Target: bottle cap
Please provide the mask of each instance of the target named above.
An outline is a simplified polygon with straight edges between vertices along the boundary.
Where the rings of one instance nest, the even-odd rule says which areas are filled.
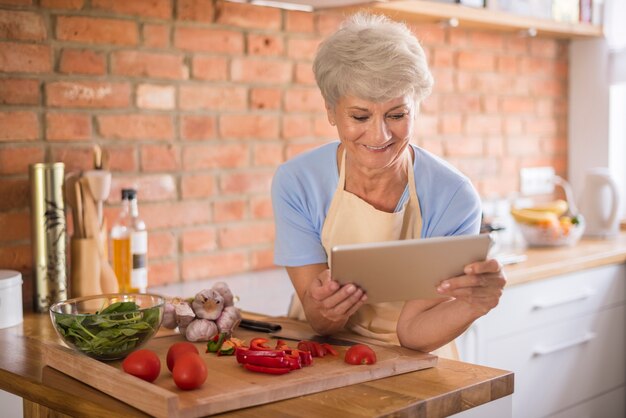
[[[122,189],[122,200],[131,200],[136,198],[137,193],[135,189]]]

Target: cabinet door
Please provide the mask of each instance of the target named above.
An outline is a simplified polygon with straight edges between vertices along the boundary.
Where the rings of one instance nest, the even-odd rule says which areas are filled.
[[[485,348],[486,365],[515,372],[515,390],[513,398],[513,416],[522,418],[543,417],[625,384],[626,376],[626,333],[624,323],[626,316],[626,307],[621,305],[592,314],[555,322],[533,330],[502,338],[487,341]]]
[[[489,339],[513,334],[567,318],[597,311],[605,307],[623,303],[626,299],[626,264],[599,267],[559,276],[554,278],[505,288],[498,306],[478,321]]]
[[[582,403],[573,407],[549,416],[549,418],[587,418],[591,417],[612,418],[622,418],[626,417],[626,387],[622,387]]]

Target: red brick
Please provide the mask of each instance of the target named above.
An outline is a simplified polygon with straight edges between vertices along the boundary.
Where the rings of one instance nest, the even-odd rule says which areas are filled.
[[[308,115],[290,115],[288,114],[283,116],[282,121],[282,133],[281,137],[285,139],[294,139],[312,136],[313,131],[311,117]]]
[[[445,95],[442,97],[441,108],[446,110],[446,112],[453,113],[477,113],[481,111],[480,102],[480,97],[476,94],[456,94],[452,95]]]
[[[172,79],[181,79],[188,78],[186,68],[183,61],[184,56],[180,54],[170,54],[135,51],[117,51],[112,54],[112,61],[111,68],[112,74],[133,76],[136,77],[146,77]]]
[[[170,32],[170,27],[166,25],[162,24],[154,24],[144,23],[142,30],[143,40],[143,44],[148,47],[159,48],[165,48],[169,46]]]
[[[272,243],[274,238],[274,225],[270,222],[265,223],[249,223],[219,228],[218,237],[220,248],[233,248],[257,244],[265,244]]]
[[[558,130],[558,119],[550,118],[534,118],[526,121],[525,126],[524,132],[530,135],[553,135],[557,134]]]
[[[186,115],[180,116],[181,138],[185,140],[202,140],[215,138],[216,134],[216,124],[214,116]]]
[[[527,55],[529,52],[529,38],[525,37],[514,36],[510,36],[505,39],[505,49],[508,53],[512,54],[521,55]]]
[[[435,48],[432,55],[432,59],[430,61],[432,68],[454,68],[454,50],[442,47],[441,47],[439,48]]]
[[[557,63],[559,62],[551,59],[532,57],[521,57],[520,60],[520,73],[525,74],[542,74],[548,76],[557,76]]]
[[[52,72],[52,51],[50,45],[41,45],[27,44],[8,42],[0,42],[0,72],[15,72],[38,73]]]
[[[251,258],[250,263],[253,270],[269,269],[275,267],[273,260],[273,251],[271,248],[269,249],[253,250],[251,253]]]
[[[415,126],[415,130],[419,138],[426,136],[431,136],[435,135],[439,133],[439,117],[434,115],[429,115],[423,114],[418,117]]]
[[[99,132],[104,138],[119,139],[146,140],[146,139],[161,140],[171,140],[174,136],[174,127],[172,118],[168,115],[124,114],[126,115],[102,115],[97,117]]]
[[[556,58],[560,50],[559,47],[559,41],[554,39],[544,38],[534,38],[530,40],[530,54],[534,56],[544,57],[549,58]]]
[[[180,85],[179,92],[179,108],[183,110],[245,110],[247,106],[247,92],[245,87],[233,87],[227,86],[223,87],[192,84]]]
[[[181,192],[183,199],[198,198],[211,197],[215,192],[215,178],[213,175],[203,174],[201,175],[187,175],[182,177],[181,182]]]
[[[498,56],[497,59],[497,69],[499,73],[518,74],[518,62],[519,58],[514,56]]]
[[[439,132],[444,135],[457,134],[462,134],[463,116],[460,114],[445,114],[440,116],[440,125]]]
[[[20,147],[12,144],[6,147],[0,148],[0,175],[23,174],[28,174],[28,165],[44,161],[44,150],[42,146],[34,146]]]
[[[501,118],[497,116],[470,115],[466,118],[465,129],[465,133],[470,135],[491,134],[502,134],[502,127]]]
[[[495,71],[495,58],[493,54],[466,51],[462,51],[457,53],[457,68],[461,70],[476,71]]]
[[[503,120],[503,133],[507,135],[519,135],[523,133],[523,123],[521,117],[511,117],[507,115]]]
[[[302,142],[286,145],[286,159],[290,159],[302,153],[322,145],[326,143],[325,141],[321,141],[316,141]]]
[[[212,52],[232,54],[241,54],[244,50],[244,35],[237,31],[210,28],[190,27],[176,27],[174,35],[174,46],[179,49],[202,52]]]
[[[146,84],[141,84],[137,86],[136,100],[138,108],[166,110],[174,109],[176,104],[175,101],[175,87],[173,86]]]
[[[90,145],[80,146],[76,144],[61,146],[56,146],[51,149],[52,160],[62,162],[65,164],[65,172],[68,173],[74,171],[81,171],[93,169],[93,147]]]
[[[410,25],[410,29],[422,44],[426,44],[430,45],[435,44],[441,45],[446,43],[446,29],[443,25],[439,24],[429,24],[424,23],[418,24]]]
[[[253,162],[255,166],[276,166],[284,161],[284,156],[283,158],[284,151],[282,143],[258,143],[254,145],[253,152]]]
[[[313,71],[310,63],[304,63],[298,62],[300,63],[296,63],[295,71],[294,80],[297,84],[310,85],[315,85],[316,83]]]
[[[26,211],[20,211],[22,212],[8,213],[0,213],[0,231],[3,231],[0,235],[0,242],[20,241],[30,239],[31,228],[30,213]]]
[[[215,222],[224,222],[242,220],[246,217],[246,208],[247,204],[246,200],[237,199],[239,200],[227,200],[215,201],[213,205],[213,209],[214,219]]]
[[[444,156],[443,143],[441,140],[434,139],[430,139],[426,138],[421,140],[419,145],[426,150],[436,155],[440,156]]]
[[[195,79],[215,81],[224,81],[228,80],[229,69],[227,58],[216,56],[199,56],[197,55],[193,57],[192,64],[192,75]]]
[[[182,275],[183,281],[190,281],[239,273],[249,270],[246,253],[241,251],[237,252],[227,252],[213,253],[209,255],[189,257],[185,257],[182,261]]]
[[[314,117],[313,125],[314,133],[315,137],[330,138],[337,138],[337,132],[336,128],[329,123],[326,115],[318,115]]]
[[[264,34],[258,34],[252,33],[248,34],[247,47],[248,55],[269,56],[282,56],[284,53],[284,42],[282,37],[274,35]]]
[[[334,32],[338,29],[345,18],[344,14],[340,14],[330,11],[332,12],[321,12],[317,13],[316,18],[316,28],[317,32],[323,35],[328,35]]]
[[[470,37],[468,31],[460,28],[453,28],[451,29],[447,29],[448,39],[448,44],[456,49],[469,47],[471,46],[470,41]]]
[[[271,197],[267,196],[259,196],[257,197],[252,197],[250,203],[252,218],[255,219],[273,219],[273,213]]]
[[[310,62],[312,62],[317,52],[318,46],[321,40],[317,38],[289,38],[287,44],[287,56],[292,59],[299,60],[304,60]]]
[[[475,49],[482,50],[488,50],[491,52],[499,52],[504,50],[505,39],[500,32],[475,31],[470,34],[470,39],[471,47]]]
[[[57,39],[64,41],[70,41],[99,44],[128,45],[136,45],[138,42],[138,30],[137,25],[134,21],[114,19],[76,16],[58,16],[56,24],[56,33]]]
[[[501,112],[509,114],[532,114],[534,111],[534,101],[532,98],[524,97],[504,97],[501,101]]]
[[[494,114],[499,112],[499,99],[497,95],[484,95],[481,99],[481,109],[483,113],[490,114]]]
[[[67,74],[76,74],[103,75],[106,71],[106,58],[104,53],[96,51],[83,49],[63,49],[60,60],[59,67],[59,72]]]
[[[169,231],[159,232],[154,232],[150,231],[148,235],[148,256],[150,259],[164,257],[172,256],[176,255],[177,247],[177,240],[175,234]]]
[[[281,28],[281,12],[278,8],[265,7],[253,5],[224,2],[223,1],[216,4],[216,23],[220,24],[236,26],[247,28],[251,28],[277,30]]]
[[[140,203],[140,211],[143,211],[142,202],[169,200],[177,197],[177,192],[175,179],[172,175],[160,174],[155,174],[147,175],[146,174],[136,177],[131,177],[113,176],[109,202],[119,202],[119,197],[123,188],[135,188],[138,192],[138,200]],[[150,222],[145,223],[152,229],[153,227]]]
[[[34,140],[39,138],[39,123],[37,115],[35,112],[27,111],[10,111],[8,112],[0,112],[0,126],[3,126],[0,130],[0,141],[11,141]]]
[[[210,23],[213,21],[214,13],[213,0],[179,0],[176,2],[177,12],[177,18],[180,20],[206,22]]]
[[[224,114],[219,117],[220,137],[225,138],[248,139],[278,139],[279,135],[279,119],[277,115],[257,114],[246,114],[242,115],[234,114]]]
[[[186,170],[205,170],[215,168],[234,168],[245,167],[248,163],[249,159],[248,154],[248,146],[244,144],[214,144],[216,145],[185,146],[183,150],[183,168]]]
[[[92,138],[92,124],[90,115],[82,113],[55,113],[46,113],[46,140],[55,141],[88,140]]]
[[[46,39],[47,35],[46,28],[42,16],[36,13],[31,12],[19,11],[0,10],[0,38],[20,40],[40,41]]]
[[[290,83],[292,78],[292,66],[289,62],[269,60],[262,60],[251,58],[234,58],[231,63],[231,80],[241,82],[268,83],[281,84]]]
[[[215,250],[217,247],[217,242],[216,233],[214,228],[198,228],[191,230],[186,230],[182,232],[182,252],[186,254],[196,252],[205,252]]]
[[[455,71],[451,69],[441,68],[432,68],[431,72],[434,78],[435,82],[433,89],[433,92],[438,94],[445,93],[450,93],[455,92]]]
[[[32,251],[30,245],[19,244],[4,247],[0,247],[0,264],[4,267],[2,268],[24,272],[30,271],[32,267]]]
[[[19,105],[35,105],[39,104],[40,93],[39,92],[39,81],[30,79],[0,79],[0,104]]]
[[[48,8],[55,9],[61,9],[78,10],[83,8],[84,4],[84,0],[41,0],[41,6]]]
[[[30,207],[30,186],[27,178],[0,178],[0,196],[3,196],[0,200],[0,211],[7,211],[9,210],[26,208]],[[8,266],[2,266],[5,268]]]
[[[133,172],[138,171],[137,155],[137,151],[135,147],[121,147],[118,146],[114,147],[107,147],[105,148],[109,155],[109,169],[114,172]]]
[[[97,82],[93,81],[71,82],[60,81],[62,82],[51,82],[46,85],[46,96],[48,106],[55,107],[105,108],[117,108],[128,107],[130,104],[130,86],[128,83],[116,82]]]
[[[445,156],[460,157],[479,157],[483,155],[484,147],[483,140],[478,137],[470,137],[466,135],[448,140],[443,140],[444,152]]]
[[[167,203],[160,203],[140,205],[140,213],[147,225],[149,225],[151,230],[178,227],[207,224],[211,219],[210,205],[204,202],[190,201],[185,202]],[[141,194],[139,197],[141,203]]]
[[[148,286],[161,286],[161,285],[177,283],[179,281],[178,262],[174,260],[151,260],[148,264]]]
[[[507,138],[506,147],[507,155],[512,156],[524,156],[541,155],[540,139],[533,137],[513,137],[511,138]]]
[[[545,80],[538,80],[533,83],[530,87],[530,92],[533,96],[557,98],[566,96],[567,90],[567,80],[549,79]]]
[[[180,151],[179,146],[170,144],[165,145],[143,145],[141,149],[141,164],[142,170],[146,172],[165,171],[177,171],[180,167]]]
[[[232,173],[224,172],[220,178],[220,190],[226,193],[269,193],[274,170],[268,171],[255,170],[253,171],[244,171]]]
[[[281,102],[282,90],[278,88],[268,88],[260,87],[251,89],[250,93],[251,109],[259,109],[276,110],[281,108]]]
[[[325,112],[325,105],[321,94],[317,88],[299,88],[297,89],[291,89],[285,92],[284,101],[284,109],[290,112],[297,112],[301,111],[306,112]]]
[[[285,12],[285,30],[288,32],[314,33],[315,29],[315,14],[309,12],[297,11],[292,11],[290,10]]]
[[[93,9],[111,12],[118,14],[123,14],[143,16],[164,19],[168,19],[172,17],[172,6],[170,0],[134,0],[130,1],[108,0],[91,0],[91,6]]]

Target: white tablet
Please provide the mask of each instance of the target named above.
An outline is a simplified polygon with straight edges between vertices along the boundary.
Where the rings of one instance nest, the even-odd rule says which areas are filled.
[[[465,265],[486,259],[491,243],[489,234],[473,235],[441,237],[334,246],[331,251],[331,276],[341,284],[354,283],[365,290],[368,296],[368,303],[391,302],[443,297],[436,292],[436,287],[442,280],[462,275]]]

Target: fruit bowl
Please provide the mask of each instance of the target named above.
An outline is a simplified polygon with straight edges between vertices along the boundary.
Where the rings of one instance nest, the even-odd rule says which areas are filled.
[[[114,360],[124,358],[149,340],[156,332],[160,326],[162,320],[165,302],[165,297],[151,294],[107,294],[70,299],[53,304],[50,309],[50,316],[55,329],[60,338],[70,347],[90,357],[100,360]]]
[[[524,239],[530,247],[571,246],[578,242],[582,236],[585,226],[583,218],[580,215],[574,218],[566,217],[561,217],[557,222],[535,223],[534,224],[517,221],[517,225]]]

